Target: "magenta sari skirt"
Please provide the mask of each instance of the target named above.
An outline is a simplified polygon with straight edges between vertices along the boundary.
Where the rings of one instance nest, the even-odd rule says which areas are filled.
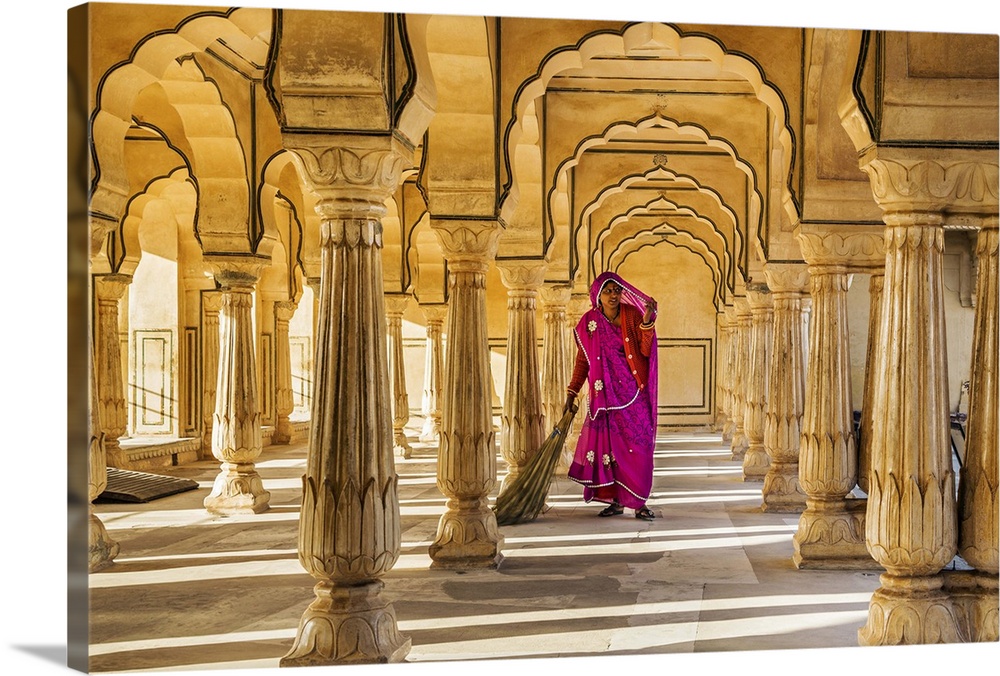
[[[638,509],[645,505],[652,487],[653,451],[655,440],[655,428],[646,390],[638,388],[633,382],[636,392],[631,402],[619,409],[607,409],[599,411],[592,417],[588,409],[568,476],[583,486],[583,497],[586,502],[616,503],[632,509]]]

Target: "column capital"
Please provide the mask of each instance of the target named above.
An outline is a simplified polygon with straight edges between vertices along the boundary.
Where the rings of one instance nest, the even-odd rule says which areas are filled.
[[[213,272],[215,280],[223,289],[236,291],[241,290],[252,291],[264,269],[270,264],[267,258],[260,256],[227,256],[211,255],[204,258],[205,262]]]
[[[543,284],[539,292],[541,298],[544,305],[567,307],[571,300],[572,296],[572,288],[567,284]]]
[[[591,302],[588,293],[572,293],[567,308],[568,314],[576,321],[591,308]]]
[[[221,292],[217,291],[205,291],[201,294],[202,300],[202,306],[204,311],[208,313],[217,313],[221,311],[223,297]]]
[[[448,304],[421,304],[420,307],[428,324],[438,323],[437,324],[443,323],[447,316],[448,308]]]
[[[410,294],[385,294],[384,298],[386,314],[392,317],[401,317],[405,311],[410,298]]]
[[[734,299],[734,303],[737,321],[744,318],[749,318],[751,314],[751,306],[748,298],[744,296],[745,297],[738,297]]]
[[[725,315],[727,322],[730,326],[735,326],[738,321],[737,310],[735,305],[730,304],[723,307],[723,314]]]
[[[469,261],[479,263],[486,263],[495,259],[502,227],[496,219],[480,219],[470,218],[466,219],[438,218],[431,216],[431,227],[437,234],[445,257],[451,265],[456,262]]]
[[[971,161],[967,158],[892,157],[891,151],[876,148],[871,157],[862,160],[861,168],[868,174],[876,201],[885,212],[942,212],[972,214],[989,214],[998,211],[998,167],[994,152],[992,161]]]
[[[510,290],[538,290],[543,284],[548,265],[545,261],[537,260],[506,260],[495,262],[504,284]]]
[[[277,320],[286,322],[291,320],[297,308],[297,303],[293,301],[279,301],[274,304],[275,317]]]
[[[773,294],[800,294],[807,293],[809,289],[809,275],[808,266],[804,263],[765,263],[764,272],[767,283]]]
[[[865,271],[884,267],[885,261],[884,226],[874,226],[838,224],[837,225],[802,223],[796,231],[796,236],[805,260],[811,269],[818,267],[841,267],[846,270]]]
[[[757,283],[748,284],[746,290],[747,298],[751,311],[767,309],[772,307],[771,292],[766,284]]]
[[[325,218],[380,218],[385,212],[384,202],[398,187],[403,170],[412,159],[412,149],[391,135],[375,136],[324,134],[282,133],[283,146],[290,151],[302,175],[319,198],[315,211]]]
[[[119,274],[95,275],[95,289],[98,299],[103,300],[116,301],[121,299],[132,281],[132,277],[129,275]]]

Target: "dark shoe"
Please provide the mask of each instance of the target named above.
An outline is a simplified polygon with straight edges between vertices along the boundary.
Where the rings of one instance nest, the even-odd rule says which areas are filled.
[[[635,518],[647,521],[652,521],[655,517],[654,513],[647,507],[643,507],[640,509],[635,511]]]
[[[602,517],[606,517],[618,515],[622,515],[624,510],[623,506],[615,504],[611,504],[598,513],[598,516]]]

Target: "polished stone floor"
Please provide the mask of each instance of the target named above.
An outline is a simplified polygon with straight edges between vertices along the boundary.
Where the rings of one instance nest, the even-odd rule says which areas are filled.
[[[438,674],[457,661],[478,660],[475,670],[507,664],[506,674],[524,658],[544,668],[613,668],[608,660],[631,656],[636,669],[691,669],[693,654],[734,656],[737,664],[782,664],[768,650],[786,651],[815,665],[808,670],[817,674],[827,648],[854,649],[831,652],[860,669],[860,650],[869,658],[898,648],[857,648],[857,630],[865,623],[870,595],[878,586],[878,571],[799,571],[792,564],[792,538],[799,516],[761,511],[761,484],[743,482],[741,467],[717,434],[662,434],[657,441],[654,492],[649,503],[658,517],[652,522],[637,521],[628,510],[622,517],[596,518],[600,505],[583,503],[578,486],[563,477],[552,484],[548,511],[532,523],[502,528],[504,559],[496,571],[431,571],[428,553],[445,500],[435,483],[436,447],[413,442],[413,458],[399,460],[402,543],[400,560],[384,578],[384,595],[394,603],[400,631],[412,641],[406,665],[359,667],[390,671],[421,662]],[[313,580],[296,560],[297,522],[307,443],[300,441],[288,446],[266,446],[257,466],[271,497],[269,510],[259,515],[225,517],[208,514],[202,506],[219,466],[211,460],[157,472],[196,479],[200,488],[143,504],[99,503],[94,509],[122,549],[113,566],[91,576],[91,672],[111,673],[142,671],[234,669],[242,673],[277,673],[278,661],[290,648],[300,616],[312,599]],[[502,458],[497,460],[500,478],[507,470]]]

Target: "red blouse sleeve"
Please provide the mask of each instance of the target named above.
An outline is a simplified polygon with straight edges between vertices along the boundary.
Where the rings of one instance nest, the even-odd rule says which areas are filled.
[[[567,389],[577,395],[581,387],[586,379],[588,370],[588,364],[585,356],[582,350],[577,346],[576,358],[573,373]]]

